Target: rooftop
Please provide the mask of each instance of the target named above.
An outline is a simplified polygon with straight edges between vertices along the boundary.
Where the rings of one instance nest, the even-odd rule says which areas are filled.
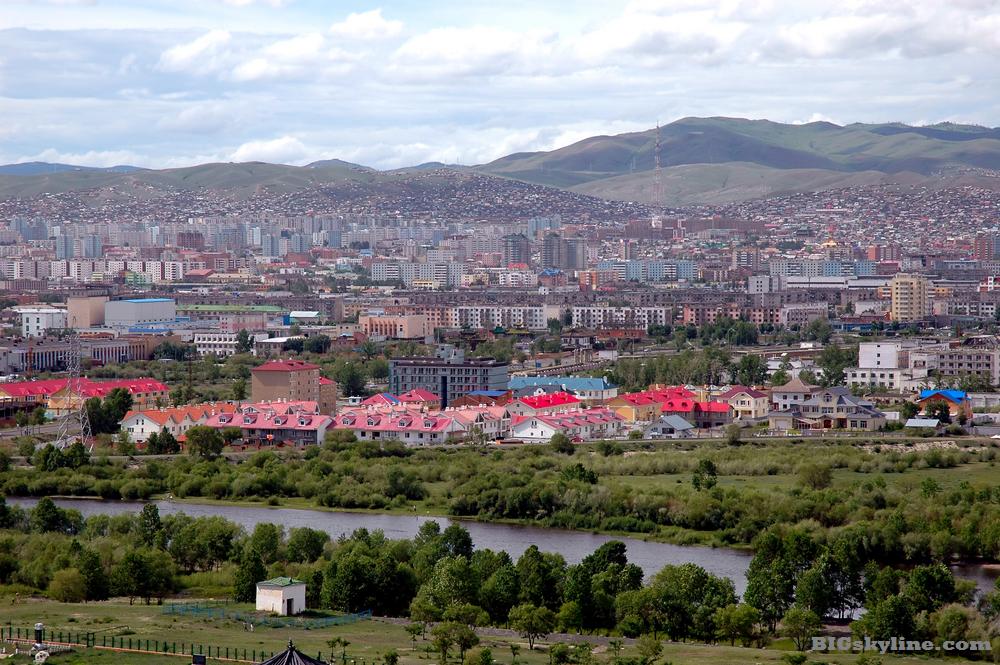
[[[315,370],[321,369],[317,365],[300,360],[289,359],[281,361],[269,361],[253,369],[253,372],[269,371],[280,372],[289,372]]]

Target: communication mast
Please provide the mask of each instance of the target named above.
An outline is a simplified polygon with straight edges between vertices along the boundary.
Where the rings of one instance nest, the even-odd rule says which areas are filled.
[[[653,214],[651,220],[651,226],[654,228],[662,228],[663,224],[662,212],[663,208],[663,190],[661,160],[660,152],[661,148],[660,139],[660,127],[657,120],[655,132],[654,153],[654,174],[653,207]]]
[[[78,332],[72,331],[68,337],[69,345],[66,358],[68,379],[66,386],[68,407],[72,407],[73,401],[78,396],[79,403],[76,409],[67,408],[64,414],[59,417],[57,435],[52,445],[61,450],[71,445],[78,440],[87,447],[92,439],[92,432],[86,405],[87,401],[84,394],[84,385],[81,374],[82,352],[82,343]]]

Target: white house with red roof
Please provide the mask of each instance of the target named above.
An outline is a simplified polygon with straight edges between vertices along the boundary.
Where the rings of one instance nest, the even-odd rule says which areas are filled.
[[[79,409],[81,403],[93,397],[105,398],[113,389],[120,388],[127,390],[132,397],[137,408],[151,408],[159,401],[165,403],[168,398],[169,388],[161,382],[150,378],[122,379],[118,380],[94,380],[83,378],[74,381],[73,386],[69,386],[69,379],[63,378],[40,381],[25,381],[0,384],[0,400],[35,405],[45,405],[51,416],[58,416]]]
[[[223,413],[234,413],[238,407],[234,404],[223,402],[187,405],[180,407],[129,411],[120,423],[121,430],[127,432],[132,441],[141,444],[147,441],[151,434],[168,432],[176,438],[182,437],[189,428],[199,425],[205,425],[212,416]]]
[[[412,410],[402,409],[397,411],[386,412],[357,410],[344,412],[336,416],[334,424],[335,429],[351,430],[359,440],[384,441],[397,440],[408,446],[438,445],[451,442],[465,437],[466,431],[464,425],[451,416],[440,413],[423,413]]]
[[[552,413],[574,409],[579,409],[582,401],[570,393],[563,391],[550,393],[545,393],[518,398],[507,405],[508,412],[513,416],[530,416],[540,414]]]
[[[428,409],[438,409],[441,405],[441,400],[439,396],[425,389],[419,388],[415,388],[398,395],[399,401],[405,404],[409,404]]]
[[[222,429],[233,427],[241,429],[244,445],[315,445],[323,442],[327,431],[334,423],[334,418],[320,413],[319,402],[308,400],[300,401],[278,401],[244,404],[235,413],[222,413],[212,416],[205,422],[206,426]]]
[[[460,442],[479,437],[484,441],[492,441],[504,438],[508,435],[511,419],[504,406],[471,406],[451,407],[441,410],[428,410],[419,403],[401,403],[397,406],[373,405],[346,410],[337,415],[333,428],[351,430],[359,440],[398,440],[408,446],[421,446]]]
[[[728,403],[716,401],[700,401],[687,397],[679,398],[669,399],[664,402],[661,410],[663,414],[672,415],[677,415],[700,428],[706,429],[725,426],[733,421],[733,409]]]
[[[540,413],[528,415],[512,415],[510,437],[527,442],[547,442],[557,433],[563,433],[575,442],[580,442],[613,437],[621,433],[624,420],[612,410],[607,408],[591,408],[587,409],[575,409],[554,413]]]
[[[732,407],[736,420],[748,420],[766,418],[770,410],[770,398],[768,393],[747,386],[734,385],[718,396],[718,400],[728,403]]]

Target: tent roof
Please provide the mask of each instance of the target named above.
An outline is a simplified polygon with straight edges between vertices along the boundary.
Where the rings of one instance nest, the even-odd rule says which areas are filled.
[[[327,665],[327,663],[305,655],[297,650],[294,646],[291,640],[289,640],[287,649],[283,652],[262,663],[261,665]]]

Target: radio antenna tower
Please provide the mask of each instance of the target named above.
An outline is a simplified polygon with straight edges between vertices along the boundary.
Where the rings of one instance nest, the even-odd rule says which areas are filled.
[[[663,206],[663,190],[661,160],[660,126],[657,120],[655,132],[654,153],[654,169],[653,212],[651,223],[652,228],[662,228],[663,224],[662,214]]]
[[[71,445],[78,439],[86,447],[92,439],[92,432],[83,389],[84,385],[81,374],[82,344],[79,334],[75,330],[68,336],[69,346],[66,359],[68,379],[66,387],[70,407],[75,396],[79,396],[79,406],[75,410],[69,409],[59,418],[57,436],[52,445],[58,449],[64,449]]]

